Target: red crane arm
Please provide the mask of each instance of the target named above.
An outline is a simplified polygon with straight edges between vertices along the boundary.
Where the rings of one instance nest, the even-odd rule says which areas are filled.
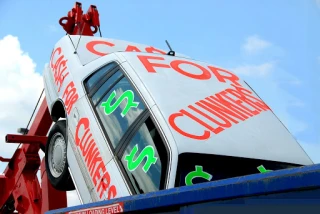
[[[0,214],[5,213],[15,213],[15,209],[20,213],[30,213],[34,214],[43,213],[49,210],[67,207],[66,192],[58,191],[53,188],[47,179],[44,161],[41,162],[38,152],[40,147],[45,146],[46,140],[46,136],[52,124],[52,120],[50,116],[46,101],[44,98],[27,134],[23,135],[10,134],[6,135],[6,143],[20,143],[24,145],[16,150],[12,158],[6,158],[0,157],[0,162],[9,162],[3,174],[0,174]],[[78,35],[93,36],[100,28],[99,14],[96,6],[91,5],[86,14],[83,14],[81,3],[76,2],[74,8],[68,12],[67,17],[62,17],[59,21],[60,24],[67,33],[71,35]],[[37,175],[40,165],[41,167],[41,188]]]

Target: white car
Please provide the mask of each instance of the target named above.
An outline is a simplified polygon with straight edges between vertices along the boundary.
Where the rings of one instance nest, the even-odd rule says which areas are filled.
[[[164,51],[149,46],[122,41],[88,36],[65,36],[56,45],[52,53],[50,63],[44,71],[44,80],[46,99],[52,119],[55,123],[49,134],[45,154],[48,177],[52,185],[58,190],[71,190],[76,189],[81,198],[81,203],[86,203],[182,186],[280,169],[313,164],[302,148],[269,108],[246,83],[233,73],[222,68],[177,54],[173,56]]]

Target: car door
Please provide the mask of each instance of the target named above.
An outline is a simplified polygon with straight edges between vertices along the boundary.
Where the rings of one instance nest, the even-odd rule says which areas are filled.
[[[83,84],[86,95],[78,100],[75,111],[78,113],[75,131],[75,143],[77,146],[77,152],[81,158],[78,161],[82,175],[86,181],[86,187],[90,193],[91,200],[96,201],[110,199],[123,196],[130,195],[130,192],[128,186],[116,166],[113,160],[113,150],[111,146],[114,141],[114,138],[109,138],[113,135],[105,135],[108,127],[104,125],[107,123],[112,127],[116,127],[116,121],[108,120],[109,119],[101,115],[99,103],[108,90],[113,85],[123,76],[118,62],[111,60],[111,61],[103,65],[91,73],[88,77],[84,79]]]
[[[118,181],[125,181],[125,185],[119,185],[114,189],[106,194],[106,198],[118,197],[121,189],[129,188],[130,194],[136,194],[154,191],[164,189],[168,166],[169,153],[165,142],[161,136],[156,126],[148,108],[137,89],[120,66],[115,64],[110,67],[110,71],[100,75],[98,71],[83,82],[86,89],[91,107],[93,112],[106,140],[105,144],[107,143],[113,154],[113,159],[107,163],[106,168],[112,170],[111,180]]]

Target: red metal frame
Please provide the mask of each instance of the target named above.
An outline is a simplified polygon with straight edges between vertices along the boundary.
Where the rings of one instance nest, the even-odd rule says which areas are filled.
[[[68,12],[68,16],[66,17],[62,17],[59,21],[60,24],[67,33],[73,35],[78,35],[93,36],[98,30],[100,26],[99,15],[97,8],[93,5],[90,6],[86,14],[83,14],[82,7],[81,3],[77,2],[76,1],[74,8],[70,11]],[[91,28],[92,26],[94,29],[93,31]]]
[[[48,181],[44,161],[41,162],[38,152],[40,147],[44,148],[47,138],[46,136],[52,124],[52,121],[45,98],[41,104],[28,133],[25,135],[7,134],[5,139],[7,143],[20,143],[23,145],[17,149],[11,158],[4,158],[0,156],[0,162],[9,162],[2,176],[0,174],[0,213],[15,213],[15,210],[21,213],[33,213],[31,214],[43,213],[49,210],[66,207],[67,203],[66,192],[55,190]],[[99,18],[99,14],[96,6],[91,5],[87,13],[83,14],[81,3],[76,2],[74,8],[68,12],[68,16],[60,19],[59,23],[68,34],[77,35],[93,36],[98,30],[100,26]],[[41,188],[37,175],[40,165],[41,167]]]
[[[8,134],[5,139],[6,141],[6,143],[14,143],[31,144],[37,144],[45,146],[46,145],[47,137],[45,136],[32,136],[24,135]]]

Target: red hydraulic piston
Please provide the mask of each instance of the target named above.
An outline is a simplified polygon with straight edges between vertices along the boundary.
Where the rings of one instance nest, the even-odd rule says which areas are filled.
[[[8,134],[5,139],[6,141],[6,143],[14,143],[31,144],[40,144],[44,146],[46,145],[47,137],[45,136],[36,136],[24,135]]]
[[[8,158],[4,158],[0,156],[0,162],[8,162],[12,159]]]

